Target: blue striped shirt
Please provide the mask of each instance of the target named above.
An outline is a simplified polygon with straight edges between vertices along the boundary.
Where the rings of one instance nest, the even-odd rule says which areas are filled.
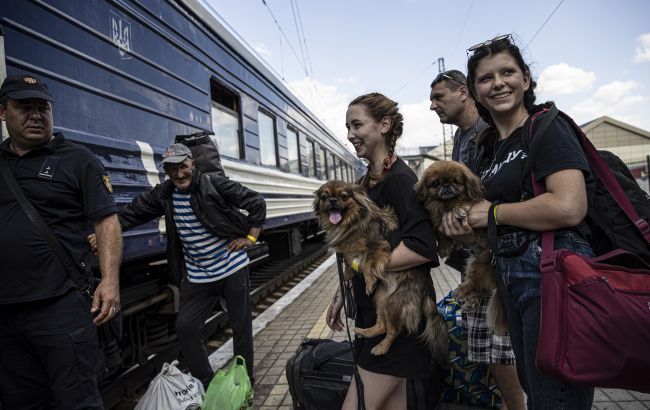
[[[197,219],[190,205],[190,194],[184,194],[175,189],[173,196],[173,215],[178,234],[182,243],[185,263],[189,282],[195,283],[205,283],[223,279],[248,265],[249,259],[246,250],[229,252],[226,247],[230,240],[213,235],[206,230]]]

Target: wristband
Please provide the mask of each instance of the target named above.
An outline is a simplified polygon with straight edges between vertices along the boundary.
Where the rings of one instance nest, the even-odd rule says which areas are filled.
[[[499,223],[497,217],[497,208],[498,208],[500,204],[498,204],[493,207],[493,213],[495,224],[495,225],[499,225]]]
[[[254,243],[258,242],[257,241],[257,238],[250,234],[249,234],[245,237],[250,240]]]
[[[360,259],[359,257],[355,257],[352,262],[351,265],[351,267],[354,271],[359,272],[360,266]]]

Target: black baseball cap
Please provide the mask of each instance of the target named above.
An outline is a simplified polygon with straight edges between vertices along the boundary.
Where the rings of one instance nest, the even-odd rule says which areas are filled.
[[[0,88],[0,98],[7,96],[14,100],[20,100],[34,98],[42,99],[47,101],[54,102],[54,98],[51,94],[46,84],[36,77],[28,74],[22,74],[24,75],[12,76],[8,76],[3,82]]]

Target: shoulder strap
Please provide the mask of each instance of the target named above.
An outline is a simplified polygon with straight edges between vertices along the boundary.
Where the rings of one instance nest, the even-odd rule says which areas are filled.
[[[53,252],[62,264],[65,270],[78,287],[83,293],[90,294],[90,286],[88,282],[80,273],[77,267],[71,259],[69,255],[60,242],[55,236],[42,217],[34,207],[32,203],[25,197],[24,193],[18,184],[13,174],[9,168],[7,158],[0,158],[0,173],[9,187],[15,198],[34,225],[38,228],[41,234],[48,244]]]
[[[545,108],[533,114],[528,122],[528,126],[524,125],[523,130],[522,143],[527,155],[527,159],[523,173],[524,177],[532,171],[534,155],[538,150],[541,138],[533,139],[533,124],[537,118],[543,114],[546,114],[541,121],[535,130],[535,134],[543,136],[547,129],[556,116],[558,115],[559,111],[553,103],[550,103],[548,108]]]
[[[358,371],[358,367],[357,362],[358,362],[357,351],[351,338],[349,327],[347,323],[348,313],[348,302],[345,290],[344,273],[343,271],[344,267],[344,259],[342,253],[336,252],[336,261],[339,279],[339,284],[343,299],[343,304],[346,321],[346,326],[348,339],[352,347],[353,358],[355,366],[354,375],[357,394],[357,410],[365,410],[365,403],[364,388],[362,380]]]

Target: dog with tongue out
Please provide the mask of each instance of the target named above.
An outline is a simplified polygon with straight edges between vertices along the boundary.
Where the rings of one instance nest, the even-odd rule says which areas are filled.
[[[437,362],[445,367],[448,361],[447,350],[447,326],[437,310],[434,300],[428,295],[426,278],[429,272],[427,267],[417,267],[399,272],[385,272],[390,259],[392,250],[387,239],[390,232],[398,228],[398,217],[390,207],[381,208],[370,199],[362,186],[336,180],[325,182],[316,192],[313,207],[320,225],[325,231],[328,244],[347,259],[360,258],[360,273],[364,277],[367,295],[371,295],[377,311],[376,325],[368,328],[354,328],[359,337],[371,338],[385,333],[385,337],[370,351],[374,355],[381,355],[385,354],[401,331],[417,334],[424,319],[426,326],[419,336],[429,349]],[[357,273],[347,265],[345,272],[345,281],[349,280]]]

